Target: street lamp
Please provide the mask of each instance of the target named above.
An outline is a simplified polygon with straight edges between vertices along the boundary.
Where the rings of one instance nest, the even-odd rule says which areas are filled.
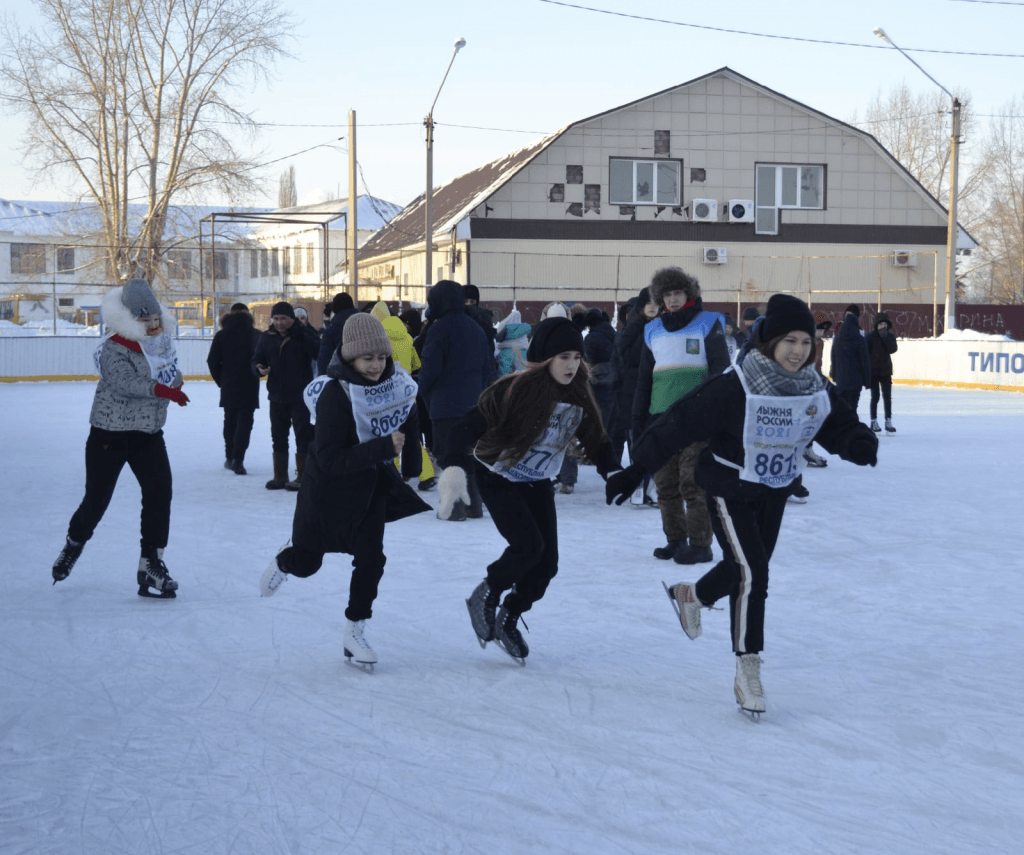
[[[429,287],[432,283],[432,244],[433,222],[432,190],[433,130],[434,126],[433,117],[433,111],[441,91],[457,54],[466,44],[465,38],[459,38],[454,45],[454,51],[429,112],[424,121],[426,128],[426,182],[425,205],[425,284]]]
[[[876,27],[873,31],[875,35],[894,47],[952,99],[952,126],[950,168],[950,200],[948,208],[947,247],[947,273],[944,330],[956,329],[956,273],[955,269],[958,227],[957,222],[958,160],[961,125],[961,104],[957,97],[934,78],[919,64],[902,49],[894,43],[881,27]]]

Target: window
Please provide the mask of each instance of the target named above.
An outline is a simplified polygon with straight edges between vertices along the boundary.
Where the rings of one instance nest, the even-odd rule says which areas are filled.
[[[310,243],[306,243],[306,272],[311,273],[315,272],[314,244]]]
[[[168,267],[168,278],[174,280],[190,280],[192,277],[192,255],[190,250],[171,250],[166,253],[166,260]]]
[[[74,272],[75,264],[75,251],[73,247],[58,247],[56,251],[56,269],[58,273],[70,273]]]
[[[636,160],[621,158],[610,158],[609,203],[615,205],[630,205],[645,204],[669,206],[681,206],[681,184],[682,160]]]
[[[279,256],[277,248],[272,248],[268,251],[270,252],[271,268],[271,275],[275,277],[279,275],[280,271],[279,264]]]
[[[778,234],[778,209],[806,209],[819,210],[824,208],[824,165],[762,165],[756,165],[755,189],[756,214],[755,231],[761,234]]]
[[[42,244],[31,244],[11,243],[10,248],[10,266],[11,274],[30,275],[36,275],[46,273],[46,247]]]
[[[296,274],[300,274],[302,271],[302,250],[301,246],[295,246],[292,250],[292,269]]]
[[[227,280],[229,277],[229,253],[224,251],[215,251],[212,255],[212,266],[211,263],[211,254],[208,250],[204,255],[203,261],[206,275],[216,280]]]
[[[257,279],[259,275],[259,251],[256,249],[251,249],[250,252],[249,279]]]
[[[58,300],[58,306],[62,308],[74,308],[74,298],[70,297],[59,297]]]
[[[260,278],[266,278],[269,274],[269,250],[264,248],[259,250],[260,256]]]

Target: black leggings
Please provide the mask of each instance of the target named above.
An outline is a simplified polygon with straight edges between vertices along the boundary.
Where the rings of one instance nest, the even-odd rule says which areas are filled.
[[[69,522],[68,537],[78,543],[85,543],[90,539],[109,505],[119,476],[125,464],[129,466],[140,486],[142,495],[141,526],[141,543],[143,547],[165,548],[167,544],[173,479],[161,429],[153,434],[137,431],[108,431],[92,426],[85,448],[86,482],[85,496]]]
[[[891,402],[891,394],[892,382],[891,377],[873,376],[870,382],[870,416],[873,420],[877,419],[877,410],[880,394],[883,402],[884,415],[887,420],[892,417]]]

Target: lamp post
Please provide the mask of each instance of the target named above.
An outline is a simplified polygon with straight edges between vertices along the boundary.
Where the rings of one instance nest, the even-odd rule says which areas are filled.
[[[429,287],[432,283],[432,244],[433,222],[432,190],[433,130],[434,126],[433,117],[433,111],[441,91],[457,54],[466,44],[465,38],[459,38],[454,45],[454,51],[429,112],[424,121],[426,128],[426,181],[425,204],[425,284]]]
[[[957,221],[958,169],[959,146],[961,127],[961,104],[957,97],[936,80],[902,49],[894,43],[881,27],[876,27],[873,33],[895,48],[952,99],[952,128],[950,162],[950,199],[948,208],[947,249],[946,255],[947,267],[944,331],[956,329],[956,256],[958,227]]]

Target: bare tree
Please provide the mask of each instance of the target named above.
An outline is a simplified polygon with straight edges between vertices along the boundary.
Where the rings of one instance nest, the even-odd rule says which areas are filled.
[[[132,274],[155,278],[164,250],[171,203],[197,201],[214,192],[237,200],[260,187],[254,161],[236,148],[228,129],[254,132],[253,118],[233,105],[231,98],[246,84],[265,79],[268,70],[283,54],[292,30],[291,18],[267,0],[32,0],[43,20],[39,30],[20,31],[15,23],[4,22],[0,87],[28,117],[29,125],[23,144],[28,164],[37,171],[65,170],[83,198],[98,209],[108,274],[119,279]],[[141,220],[131,218],[130,202],[144,202],[146,214]]]
[[[1002,108],[992,123],[986,152],[990,165],[990,172],[984,195],[985,204],[977,230],[982,246],[981,257],[988,267],[980,266],[972,280],[988,301],[1006,304],[1024,304],[1024,96],[1019,96]]]
[[[915,93],[903,82],[886,94],[878,92],[868,106],[865,121],[852,120],[877,138],[943,206],[948,205],[951,149],[951,100],[940,90],[932,88],[923,93]],[[978,207],[975,203],[985,180],[988,166],[983,146],[976,144],[977,123],[967,93],[956,93],[961,103],[961,138],[958,185],[958,221],[970,230],[978,215]]]
[[[298,204],[297,195],[297,189],[294,166],[290,166],[287,170],[281,174],[279,179],[278,208],[284,208],[294,207]]]

